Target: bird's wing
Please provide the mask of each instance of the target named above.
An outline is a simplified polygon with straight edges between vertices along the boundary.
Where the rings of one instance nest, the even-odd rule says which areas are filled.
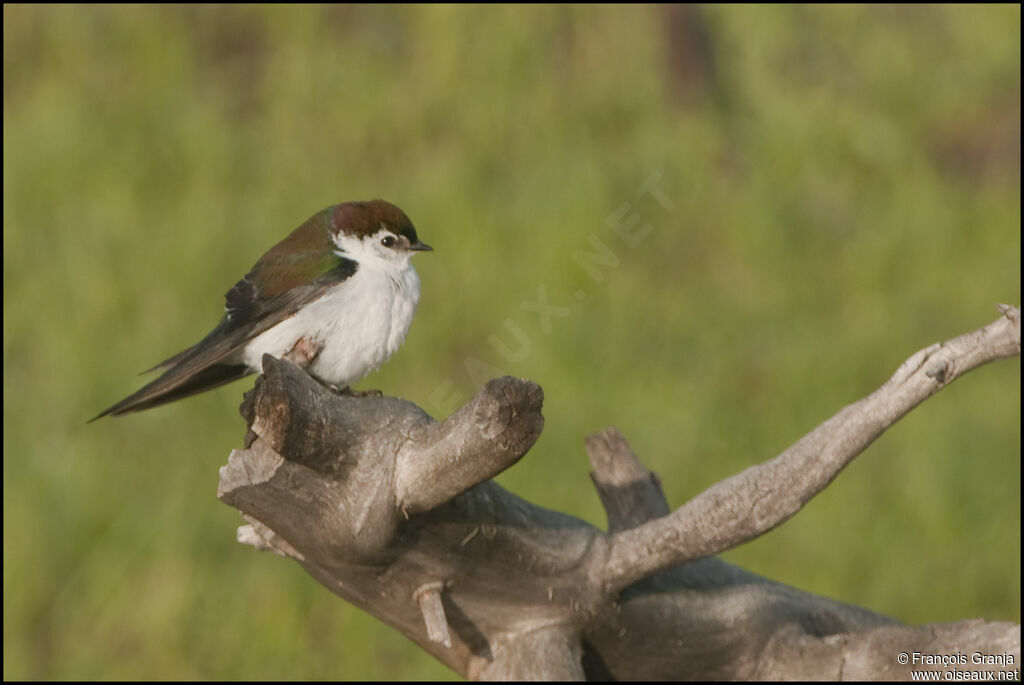
[[[189,396],[240,378],[251,373],[247,366],[231,359],[234,353],[255,337],[294,314],[303,306],[319,298],[326,290],[353,275],[359,267],[355,261],[333,256],[322,275],[307,284],[291,287],[283,276],[274,277],[273,264],[259,264],[226,294],[226,313],[217,327],[200,342],[157,365],[154,369],[168,368],[163,374],[133,394],[102,412],[91,420],[107,415],[118,415],[145,409]],[[258,279],[254,275],[261,266],[271,271],[261,271]]]

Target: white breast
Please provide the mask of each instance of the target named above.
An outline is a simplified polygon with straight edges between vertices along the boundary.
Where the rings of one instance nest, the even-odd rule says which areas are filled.
[[[341,388],[360,379],[383,364],[403,343],[418,303],[420,292],[419,279],[413,267],[407,261],[402,269],[382,268],[376,263],[361,263],[355,274],[329,290],[320,298],[306,305],[291,317],[253,339],[242,351],[242,361],[254,370],[259,371],[263,354],[280,357],[289,352],[301,337],[322,345],[321,351],[307,371],[322,381]]]

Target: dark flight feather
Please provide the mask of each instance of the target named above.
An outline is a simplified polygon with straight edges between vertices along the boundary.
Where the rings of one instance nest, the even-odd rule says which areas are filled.
[[[262,288],[254,283],[252,278],[256,268],[234,286],[226,295],[227,312],[218,326],[200,342],[157,365],[154,369],[169,367],[162,375],[133,394],[102,412],[90,421],[109,415],[119,415],[138,411],[186,397],[243,377],[252,372],[244,365],[224,361],[248,342],[270,328],[293,315],[303,306],[319,298],[331,287],[353,276],[359,265],[354,261],[332,255],[333,267],[311,283],[285,290],[277,287],[277,294],[265,298]]]

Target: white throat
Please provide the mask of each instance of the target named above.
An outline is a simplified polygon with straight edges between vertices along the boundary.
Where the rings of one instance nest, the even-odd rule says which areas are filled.
[[[418,276],[410,261],[412,253],[392,250],[381,246],[380,240],[370,237],[360,240],[347,235],[336,239],[339,255],[358,263],[355,274],[326,291],[320,298],[304,306],[294,315],[253,339],[242,351],[242,361],[255,371],[261,371],[261,359],[265,352],[279,358],[289,352],[300,338],[323,347],[307,371],[322,381],[341,388],[360,379],[380,366],[400,347],[408,331],[419,301],[420,287]]]

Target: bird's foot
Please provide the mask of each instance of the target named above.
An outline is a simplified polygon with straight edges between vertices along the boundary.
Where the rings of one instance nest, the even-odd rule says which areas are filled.
[[[323,343],[314,342],[306,338],[300,338],[284,356],[283,358],[295,364],[304,370],[311,365],[323,348]]]

